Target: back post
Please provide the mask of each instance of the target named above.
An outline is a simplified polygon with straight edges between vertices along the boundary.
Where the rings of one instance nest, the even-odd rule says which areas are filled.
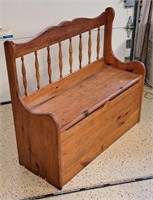
[[[108,7],[105,11],[106,15],[106,20],[104,32],[104,59],[105,63],[109,65],[110,64],[112,64],[114,60],[112,48],[112,34],[113,22],[115,15],[114,9],[109,7],[109,9]]]
[[[8,41],[7,40],[4,44],[6,60],[8,74],[10,90],[11,96],[12,104],[15,104],[17,97],[19,93],[18,81],[17,76],[16,66],[14,52],[13,42]]]

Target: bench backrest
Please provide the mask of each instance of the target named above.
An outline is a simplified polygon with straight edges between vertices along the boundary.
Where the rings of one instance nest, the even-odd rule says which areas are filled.
[[[66,21],[56,26],[51,27],[47,29],[41,33],[35,38],[28,42],[20,44],[15,44],[14,42],[8,41],[5,42],[5,50],[7,65],[10,86],[11,94],[13,99],[14,94],[21,95],[18,82],[17,68],[16,63],[16,59],[20,58],[23,83],[24,93],[26,97],[28,94],[28,86],[26,68],[24,60],[24,57],[29,54],[33,53],[35,62],[35,74],[37,89],[38,91],[41,87],[40,82],[40,76],[39,51],[45,48],[47,57],[46,58],[47,67],[48,75],[48,84],[52,84],[52,61],[50,49],[51,45],[58,44],[58,54],[59,76],[61,80],[63,77],[63,57],[62,44],[65,39],[69,41],[68,53],[69,51],[69,73],[71,74],[73,71],[73,38],[78,35],[79,41],[78,47],[79,57],[78,55],[79,63],[79,69],[83,68],[82,63],[82,53],[83,55],[82,48],[83,44],[82,39],[82,34],[86,32],[88,33],[88,66],[91,62],[92,44],[91,30],[95,29],[97,30],[96,43],[96,59],[99,60],[100,56],[101,41],[100,36],[100,29],[104,24],[104,42],[103,55],[106,63],[110,63],[110,55],[112,51],[111,47],[112,29],[112,24],[114,17],[114,10],[111,8],[107,8],[102,14],[95,18],[87,19],[89,18],[78,18],[71,21]]]

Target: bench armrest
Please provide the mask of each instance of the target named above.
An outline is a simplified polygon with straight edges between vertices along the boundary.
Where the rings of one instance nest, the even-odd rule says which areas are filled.
[[[144,79],[145,75],[145,67],[143,63],[139,61],[135,61],[129,62],[125,63],[127,62],[123,62],[116,58],[112,52],[112,57],[114,61],[113,62],[114,67],[116,67],[130,72],[142,75]]]
[[[144,64],[138,61],[128,62],[130,63],[125,63],[116,58],[113,52],[112,47],[112,34],[113,22],[115,14],[114,10],[111,8],[107,8],[106,11],[106,20],[104,36],[104,61],[107,65],[111,65],[118,68],[128,71],[138,74],[142,75],[144,79],[145,75],[145,69]]]

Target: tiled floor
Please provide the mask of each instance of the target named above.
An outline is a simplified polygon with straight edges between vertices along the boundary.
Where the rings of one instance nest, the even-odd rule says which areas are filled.
[[[0,200],[14,200],[55,193],[71,191],[81,188],[95,187],[101,185],[109,183],[111,184],[115,184],[130,180],[130,181],[135,180],[135,178],[153,177],[153,95],[152,97],[153,90],[145,87],[143,106],[142,113],[141,122],[134,127],[123,136],[90,164],[81,172],[67,184],[63,187],[62,191],[58,191],[58,190],[30,172],[18,164],[14,129],[12,116],[11,105],[6,105],[0,106],[0,179]],[[153,179],[141,181],[95,189],[63,195],[59,195],[54,197],[44,198],[47,199],[59,199],[63,200],[68,199],[88,199],[96,199],[101,200],[106,199],[133,199],[135,200],[140,199],[153,200]]]

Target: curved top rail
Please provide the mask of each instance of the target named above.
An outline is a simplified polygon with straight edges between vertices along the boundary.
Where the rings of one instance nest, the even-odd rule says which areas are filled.
[[[16,58],[33,52],[40,49],[44,48],[48,46],[59,42],[75,36],[95,28],[106,24],[106,15],[114,12],[115,11],[111,8],[109,8],[109,12],[104,12],[100,15],[98,17],[92,18],[78,18],[74,19],[71,21],[65,21],[56,26],[53,26],[48,28],[42,32],[37,36],[33,39],[25,43],[16,44],[12,42],[11,43],[12,47],[13,46],[14,55]],[[108,11],[108,7],[106,10]]]

